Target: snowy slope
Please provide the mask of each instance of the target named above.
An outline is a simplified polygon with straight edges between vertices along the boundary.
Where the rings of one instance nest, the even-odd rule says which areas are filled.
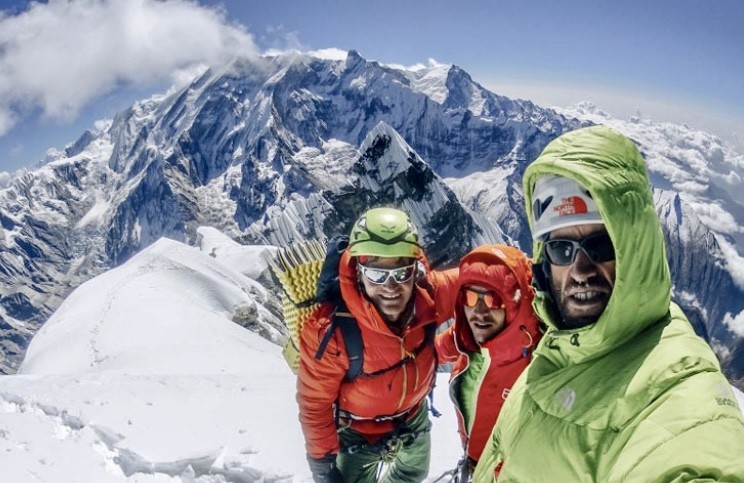
[[[230,321],[236,309],[254,304],[256,321],[270,329],[274,317],[265,307],[270,297],[260,285],[244,275],[260,273],[266,267],[262,253],[271,251],[271,247],[241,247],[214,230],[199,228],[201,250],[163,238],[121,266],[95,278],[75,290],[33,340],[18,375],[0,377],[0,466],[4,482],[187,482],[310,481],[294,396],[295,378],[282,359],[280,347]],[[434,403],[445,415],[435,421],[432,475],[437,475],[455,464],[460,452],[454,416],[446,394],[446,375],[442,375]]]

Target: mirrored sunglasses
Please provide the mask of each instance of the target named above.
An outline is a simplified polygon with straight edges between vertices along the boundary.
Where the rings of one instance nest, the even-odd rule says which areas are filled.
[[[491,291],[487,292],[480,292],[465,287],[462,291],[462,299],[465,306],[471,308],[475,307],[477,305],[479,300],[482,300],[486,307],[491,310],[504,308],[504,305],[496,293]]]
[[[546,241],[544,245],[544,253],[548,262],[554,265],[561,266],[567,266],[572,264],[575,260],[578,250],[581,249],[593,263],[597,264],[613,260],[615,259],[614,247],[608,234],[605,232],[589,236],[579,241],[566,239],[556,239]]]
[[[368,267],[360,264],[359,267],[362,274],[370,283],[381,285],[386,283],[390,277],[395,283],[404,283],[410,280],[416,271],[416,265],[415,263],[411,265],[390,269]]]

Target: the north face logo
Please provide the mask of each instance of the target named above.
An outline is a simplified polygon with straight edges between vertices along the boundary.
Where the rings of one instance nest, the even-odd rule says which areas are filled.
[[[586,202],[581,198],[577,196],[570,196],[568,197],[562,198],[560,204],[556,205],[553,209],[559,217],[578,214],[584,214],[588,212],[588,208]]]
[[[553,200],[553,196],[549,196],[546,200],[535,199],[533,206],[533,211],[534,217],[536,221],[540,220],[543,214]]]

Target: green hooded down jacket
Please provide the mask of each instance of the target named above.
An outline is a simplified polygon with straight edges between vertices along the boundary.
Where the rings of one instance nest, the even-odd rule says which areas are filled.
[[[599,482],[744,481],[744,419],[730,385],[722,374],[717,359],[705,341],[697,336],[682,311],[670,301],[671,283],[662,231],[655,211],[644,161],[633,142],[609,128],[597,126],[566,133],[549,144],[524,175],[526,206],[531,207],[536,178],[549,173],[575,179],[588,190],[599,207],[616,252],[616,279],[609,303],[596,323],[579,329],[559,330],[547,291],[539,287],[533,304],[539,318],[550,327],[535,352],[535,358],[513,387],[476,470],[474,482],[492,482],[496,473],[499,482]],[[534,254],[541,254],[542,241],[535,241]]]

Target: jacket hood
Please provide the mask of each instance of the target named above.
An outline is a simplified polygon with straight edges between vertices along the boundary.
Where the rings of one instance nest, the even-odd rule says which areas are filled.
[[[670,308],[671,281],[662,231],[653,202],[651,189],[644,160],[634,143],[622,134],[603,126],[594,126],[570,132],[552,141],[526,170],[523,181],[525,200],[530,226],[534,227],[532,208],[535,182],[540,176],[552,174],[571,178],[587,189],[598,207],[614,247],[616,259],[616,278],[612,294],[604,311],[595,323],[586,327],[570,330],[559,330],[551,299],[546,287],[538,286],[533,304],[536,314],[550,328],[537,351],[540,356],[546,356],[560,367],[600,356],[614,349],[665,316]],[[542,269],[542,240],[535,240],[533,246],[537,273]]]
[[[470,252],[461,259],[459,267],[458,292],[466,285],[478,285],[495,292],[504,303],[506,314],[505,328],[486,345],[505,338],[517,337],[511,334],[525,330],[524,325],[528,325],[531,333],[536,327],[536,323],[525,323],[529,318],[534,319],[532,312],[532,303],[534,291],[531,285],[532,274],[530,261],[523,252],[514,247],[503,245],[483,245]],[[455,306],[455,336],[458,347],[469,352],[477,351],[478,347],[464,313],[463,304],[458,300]],[[518,344],[512,344],[517,356],[520,356],[523,346]],[[526,340],[524,346],[531,346],[530,336],[525,336]]]

